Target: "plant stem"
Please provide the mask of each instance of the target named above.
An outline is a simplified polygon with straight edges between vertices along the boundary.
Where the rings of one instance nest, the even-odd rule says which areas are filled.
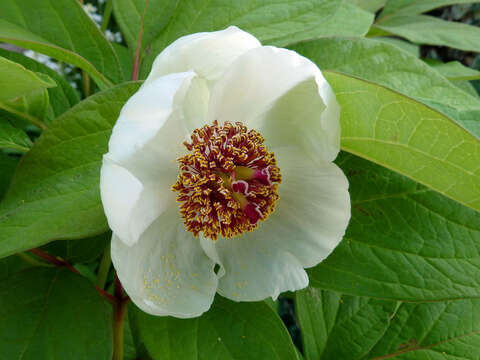
[[[34,266],[47,267],[52,267],[53,265],[48,264],[44,262],[39,261],[32,256],[29,255],[25,253],[17,253],[16,255],[26,262]]]
[[[57,258],[39,249],[35,248],[30,250],[30,252],[44,260],[49,263],[58,267],[65,267],[76,274],[80,274],[78,270],[73,267],[69,262],[59,258]],[[95,285],[96,289],[103,298],[113,305],[117,305],[117,299],[113,296],[104,290]]]
[[[5,104],[1,103],[0,104],[0,108],[3,109],[24,119],[43,130],[47,128],[45,124],[37,118],[29,114],[23,113]]]
[[[90,96],[91,87],[91,83],[89,75],[83,69],[82,72],[82,81],[84,93],[85,98],[88,98],[86,97]]]
[[[124,324],[124,319],[128,302],[129,301],[125,300],[114,306],[114,313],[113,336],[113,355],[112,360],[123,360]]]
[[[114,307],[113,337],[113,355],[112,360],[123,360],[124,326],[124,320],[127,307],[128,303],[130,299],[123,296],[123,288],[116,274],[115,279],[114,289],[115,297],[117,301]]]
[[[113,1],[111,0],[107,0],[107,2],[106,2],[101,25],[101,31],[104,32],[107,28],[111,15],[112,11],[112,7]]]
[[[139,33],[136,46],[136,51],[135,58],[132,70],[132,80],[134,81],[138,80],[139,71],[140,63],[140,55],[142,42],[144,17],[147,9],[149,0],[145,0],[145,6],[142,13],[139,26]]]
[[[108,244],[105,249],[102,257],[97,275],[96,284],[98,287],[104,289],[108,274],[110,269],[111,261],[110,248],[110,244]]]

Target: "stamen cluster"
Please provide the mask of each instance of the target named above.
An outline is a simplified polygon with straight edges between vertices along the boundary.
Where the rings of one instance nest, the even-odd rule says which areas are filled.
[[[256,228],[259,220],[264,220],[272,213],[279,198],[277,191],[281,176],[273,153],[267,151],[262,135],[253,129],[249,130],[241,123],[226,122],[221,126],[216,120],[214,123],[195,130],[191,136],[191,142],[184,143],[189,153],[178,159],[180,172],[176,183],[172,186],[172,190],[178,192],[177,200],[180,204],[180,210],[186,229],[196,236],[202,231],[205,237],[215,240],[220,236],[227,238],[233,237]]]

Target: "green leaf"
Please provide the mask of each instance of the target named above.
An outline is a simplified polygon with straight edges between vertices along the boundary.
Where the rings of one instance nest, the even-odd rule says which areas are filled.
[[[87,98],[57,119],[42,135],[35,144],[31,151],[26,154],[18,168],[9,190],[0,206],[0,257],[39,246],[53,240],[84,238],[106,232],[108,228],[101,204],[99,190],[99,173],[103,154],[107,152],[107,146],[112,127],[115,122],[124,103],[139,87],[139,83],[125,83],[114,88]]]
[[[10,156],[5,153],[0,151],[0,170],[1,168],[0,175],[0,200],[2,199],[10,183],[19,160],[19,158],[17,157]]]
[[[406,0],[388,0],[386,5],[379,17],[380,19],[384,17],[396,15],[414,15],[429,11],[436,8],[454,4],[467,3],[474,3],[478,1],[472,0]]]
[[[5,101],[0,104],[0,115],[5,118],[11,121],[11,123],[18,127],[23,128],[29,124],[30,119],[34,118],[33,124],[39,127],[47,123],[51,123],[53,120],[53,111],[50,106],[48,91],[45,89],[37,89],[12,100]]]
[[[367,33],[373,21],[373,15],[353,5],[350,0],[294,0],[266,1],[250,0],[246,1],[198,0],[183,2],[168,2],[158,0],[149,2],[145,20],[145,29],[146,39],[143,46],[149,47],[148,54],[144,59],[142,69],[143,77],[149,72],[154,59],[165,47],[181,36],[197,32],[221,30],[232,24],[252,34],[265,44],[281,46],[308,39],[329,36],[361,36]],[[144,9],[145,0],[119,0],[114,3],[114,11],[122,30],[126,34],[131,52],[135,52],[140,24],[141,14]]]
[[[25,261],[18,255],[14,255],[4,258],[0,259],[0,280],[8,279],[10,277],[14,274],[18,272],[31,267],[31,265]]]
[[[124,319],[124,360],[135,360],[142,359],[138,353],[135,344],[133,333],[130,326],[129,316],[128,311],[127,312]]]
[[[394,47],[371,39],[343,39],[321,39],[296,45],[292,49],[311,59],[323,70],[332,70],[362,78],[388,87],[427,104],[449,115],[475,134],[480,137],[480,101],[460,90],[436,71],[417,58]],[[371,66],[373,60],[376,66]]]
[[[178,319],[171,317],[161,317],[151,316],[134,307],[130,307],[133,322],[140,339],[154,360],[183,359],[181,360],[212,359],[232,360],[237,359],[262,359],[266,360],[275,359],[297,359],[295,348],[287,331],[278,315],[267,305],[263,302],[254,303],[250,302],[236,303],[217,296],[214,303],[209,311],[200,317],[191,319]]]
[[[353,2],[359,7],[363,9],[374,13],[384,6],[387,0],[354,0]]]
[[[104,36],[82,8],[77,0],[45,0],[41,1],[31,0],[1,0],[0,9],[2,16],[0,23],[0,40],[40,52],[63,61],[70,63],[83,69],[88,72],[102,89],[110,85],[110,81],[117,82],[124,80],[119,61],[113,49]]]
[[[24,153],[25,152],[29,151],[31,146],[32,146],[32,142],[24,131],[18,128],[14,127],[6,120],[0,119],[0,149],[7,149],[16,150]]]
[[[78,94],[71,86],[65,78],[61,76],[55,71],[40,63],[19,53],[3,50],[5,49],[0,49],[0,55],[12,61],[14,61],[22,65],[29,70],[48,75],[52,79],[56,82],[57,86],[53,87],[47,89],[50,100],[50,104],[56,117],[60,115],[80,101]]]
[[[359,360],[364,358],[382,337],[387,329],[398,305],[392,301],[385,301],[369,298],[348,296],[326,290],[308,288],[296,293],[296,311],[301,330],[305,356],[307,360],[335,359],[350,360]]]
[[[111,232],[107,232],[97,236],[83,239],[71,240],[61,240],[52,242],[43,246],[42,245],[42,250],[47,252],[57,257],[60,257],[72,263],[86,263],[91,262],[99,258],[103,253],[107,245],[111,239]]]
[[[87,59],[76,53],[67,49],[62,48],[51,43],[35,34],[16,25],[12,24],[0,19],[0,41],[16,45],[24,48],[33,50],[47,55],[53,58],[69,63],[82,69],[88,73],[94,80],[101,90],[105,90],[113,85],[111,81],[107,78],[90,62]]]
[[[13,99],[32,91],[57,86],[53,80],[38,76],[38,74],[28,70],[21,65],[0,56],[0,102]]]
[[[392,46],[368,39],[321,39],[316,41],[308,42],[291,47],[312,60],[323,70],[332,70],[362,78],[388,87],[427,104],[446,114],[460,123],[480,138],[480,101],[460,90],[422,61],[407,53],[403,52]],[[376,66],[371,66],[373,61]]]
[[[480,216],[474,211],[436,193],[404,177],[363,159],[342,153],[337,161],[349,179],[352,208],[352,217],[342,242],[326,260],[308,271],[311,286],[340,292],[346,294],[394,300],[415,301],[436,301],[480,296]]]
[[[452,84],[458,88],[472,96],[477,97],[478,99],[479,95],[473,84],[470,81],[466,80],[451,80]]]
[[[2,323],[0,330],[0,347],[2,355],[5,359],[40,360],[61,359],[67,358],[71,360],[96,359],[101,360],[110,359],[112,352],[112,330],[107,314],[108,308],[96,291],[91,283],[86,279],[65,269],[45,268],[32,268],[15,274],[0,283],[0,316]]]
[[[172,16],[178,4],[177,0],[117,0],[113,2],[113,9],[116,20],[120,27],[133,57],[139,44],[142,52],[155,38],[165,27]],[[142,37],[139,39],[140,30],[142,30]]]
[[[401,305],[384,336],[370,353],[367,359],[377,360],[394,358],[400,360],[415,360],[442,359],[447,360],[472,359],[480,359],[480,299],[473,300],[465,300],[419,304],[410,304],[406,303]]]
[[[407,52],[416,57],[420,57],[420,46],[413,44],[403,40],[397,38],[387,37],[376,37],[372,39],[378,41],[379,41],[396,46],[396,47],[401,49]]]
[[[126,79],[131,79],[132,67],[133,65],[132,58],[129,52],[128,48],[124,47],[124,46],[117,43],[111,43],[111,44],[115,51],[120,62],[121,67]]]
[[[452,61],[447,63],[430,63],[430,65],[444,76],[450,80],[475,80],[480,79],[480,71],[471,68],[464,65],[457,61]]]
[[[477,27],[457,22],[445,21],[435,17],[423,15],[414,15],[412,16],[396,16],[382,19],[375,24],[374,27],[395,35],[403,37],[414,43],[434,45],[442,46],[446,46],[467,51],[480,52],[480,29]]]
[[[341,140],[342,149],[368,159],[405,175],[451,198],[476,210],[480,210],[480,168],[477,163],[480,156],[480,141],[447,117],[440,113],[416,101],[375,84],[340,74],[327,72],[325,75],[335,92],[342,109],[341,116],[342,131]]]

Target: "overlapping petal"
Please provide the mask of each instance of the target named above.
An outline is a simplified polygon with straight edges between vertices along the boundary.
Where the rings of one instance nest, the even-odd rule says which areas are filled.
[[[188,35],[174,42],[158,55],[149,76],[141,88],[125,105],[114,128],[102,169],[101,182],[102,199],[110,226],[114,233],[112,241],[112,259],[120,279],[130,297],[142,309],[150,314],[195,317],[209,309],[216,291],[233,300],[257,301],[269,297],[276,298],[281,292],[297,290],[308,286],[308,277],[304,269],[318,264],[329,255],[342,239],[350,217],[350,203],[347,180],[341,170],[332,162],[340,150],[340,109],[332,90],[315,63],[289,50],[262,46],[253,36],[234,27],[220,31]],[[185,154],[183,143],[196,128],[215,121],[244,122],[248,128],[258,130],[265,138],[265,145],[274,152],[282,174],[276,211],[255,230],[233,238],[213,241],[202,236],[198,240],[185,230],[171,187],[178,175],[176,159]],[[221,265],[218,272],[213,271],[215,263]]]
[[[114,127],[109,143],[109,156],[141,179],[154,179],[165,174],[168,170],[175,172],[177,167],[171,162],[184,151],[183,142],[188,136],[189,131],[184,121],[184,114],[188,107],[196,105],[189,102],[185,102],[185,98],[189,92],[193,79],[197,76],[192,71],[167,75],[156,79],[148,84],[144,84],[137,93],[132,96],[124,106]]]
[[[316,151],[326,161],[332,161],[338,154],[340,147],[340,139],[339,106],[332,90],[316,65],[306,58],[293,51],[268,46],[251,50],[239,57],[216,83],[212,90],[207,121],[210,122],[214,120],[235,122],[240,121],[264,134],[268,131],[272,136],[266,138],[266,145],[278,145],[282,140],[284,145],[290,144],[294,141],[300,144],[308,151]]]
[[[123,286],[135,304],[143,310],[154,315],[169,315],[182,318],[199,316],[209,308],[213,300],[217,287],[217,278],[214,272],[214,262],[208,258],[202,249],[198,240],[194,238],[192,234],[186,231],[177,209],[173,208],[165,212],[153,222],[149,228],[144,232],[136,244],[129,246],[114,235],[112,241],[111,256],[118,276]]]
[[[173,74],[161,77],[143,87],[126,103],[114,128],[109,145],[109,153],[105,156],[101,176],[101,191],[102,199],[109,224],[114,233],[128,245],[135,243],[144,230],[166,209],[176,206],[175,197],[170,188],[178,175],[178,167],[174,160],[184,152],[183,142],[194,128],[205,119],[209,93],[203,80],[191,72]]]
[[[214,242],[209,239],[202,238],[202,245],[209,256],[223,267],[219,284],[218,293],[233,300],[257,301],[269,296],[276,298],[282,291],[302,289],[308,285],[308,278],[303,269],[316,265],[328,256],[342,239],[350,217],[350,203],[347,178],[335,164],[328,162],[319,163],[297,148],[285,147],[274,149],[282,172],[282,183],[279,189],[280,199],[274,213],[253,232],[229,239],[220,239]]]
[[[233,26],[221,31],[196,33],[182,37],[171,44],[160,53],[155,60],[150,73],[146,80],[146,84],[165,74],[192,70],[212,83],[222,75],[223,73],[236,58],[251,49],[256,48],[261,46],[260,42],[250,34],[241,30]]]

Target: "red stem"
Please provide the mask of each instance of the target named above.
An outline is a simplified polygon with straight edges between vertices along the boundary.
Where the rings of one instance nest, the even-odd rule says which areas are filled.
[[[47,262],[55,266],[60,267],[64,267],[73,272],[77,274],[80,274],[78,270],[73,267],[70,263],[62,259],[53,256],[37,248],[35,248],[30,250],[30,252],[41,258]],[[95,285],[96,291],[97,289],[98,293],[114,306],[117,302],[117,298]]]
[[[112,360],[123,360],[123,350],[124,328],[124,319],[128,303],[130,300],[128,296],[124,296],[124,290],[122,285],[116,273],[115,275],[114,284],[114,292],[116,303],[113,307],[114,314],[113,333],[113,337],[114,347],[113,356]]]
[[[145,0],[145,6],[141,16],[139,27],[139,33],[137,41],[136,48],[135,58],[132,70],[132,81],[134,81],[138,80],[139,71],[140,63],[140,57],[141,45],[143,34],[143,28],[144,18],[148,4],[149,0]]]
[[[114,283],[114,294],[117,300],[118,299],[120,301],[124,299],[123,294],[123,288],[121,283],[117,275],[118,274],[115,274]]]

